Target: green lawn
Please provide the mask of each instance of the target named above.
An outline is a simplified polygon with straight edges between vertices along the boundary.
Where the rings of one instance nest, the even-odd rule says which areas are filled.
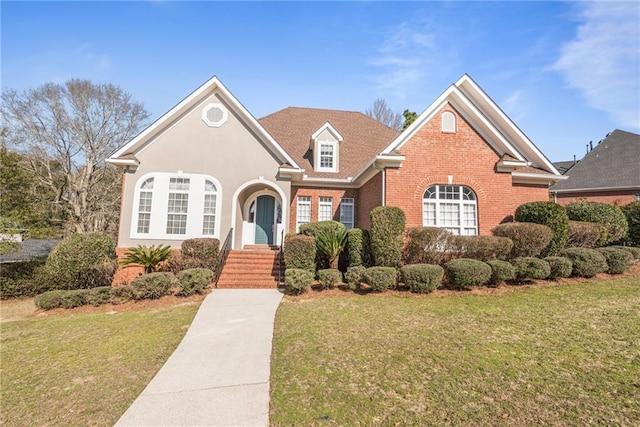
[[[198,304],[118,313],[85,313],[63,314],[2,323],[0,348],[1,408],[0,426],[26,426],[113,425],[148,383],[182,339],[198,308]]]
[[[493,295],[454,294],[424,297],[347,294],[343,297],[305,300],[297,298],[285,298],[277,313],[272,361],[270,418],[273,425],[531,425],[640,425],[640,271],[634,274],[611,279],[537,288],[522,288]]]

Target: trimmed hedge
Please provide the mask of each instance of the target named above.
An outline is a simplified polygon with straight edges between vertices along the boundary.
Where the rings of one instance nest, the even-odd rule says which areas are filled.
[[[608,246],[611,247],[620,249],[625,250],[631,253],[635,261],[640,261],[640,247],[613,245],[615,246]]]
[[[302,235],[288,235],[285,237],[284,254],[285,265],[287,269],[301,269],[306,270],[314,274],[316,269],[316,244],[314,236]]]
[[[359,265],[357,266],[349,267],[344,275],[344,279],[351,290],[360,289],[360,285],[363,281],[363,274],[366,269],[367,268],[363,266]]]
[[[498,260],[492,260],[486,262],[491,267],[492,271],[491,277],[489,281],[489,285],[493,286],[497,286],[504,282],[509,281],[515,279],[516,275],[516,270],[514,266],[510,263],[506,261]]]
[[[87,303],[86,296],[89,290],[85,289],[76,289],[74,290],[56,290],[50,291],[40,294],[35,297],[34,302],[37,307],[45,310],[49,310],[57,308],[64,308],[68,309],[82,306]]]
[[[478,260],[464,258],[460,258],[446,262],[445,268],[449,285],[455,289],[469,289],[475,286],[480,286],[488,283],[492,275],[492,269],[490,265]]]
[[[342,276],[339,270],[335,269],[324,269],[318,271],[318,277],[320,284],[323,289],[330,289],[334,287],[336,283],[341,282]]]
[[[368,267],[371,263],[371,258],[370,235],[368,230],[355,228],[347,230],[347,245],[346,243],[347,261],[348,267],[361,266]]]
[[[593,249],[583,248],[567,248],[559,252],[560,256],[568,258],[572,261],[573,267],[572,272],[572,276],[584,277],[589,278],[594,276],[599,273],[605,272],[608,268],[607,262],[605,257],[597,251]]]
[[[516,280],[520,281],[534,279],[545,279],[549,277],[551,273],[551,269],[549,263],[545,260],[533,257],[520,257],[512,260],[511,261],[516,270]]]
[[[110,286],[117,267],[115,248],[116,244],[113,238],[105,233],[86,233],[82,234],[74,234],[64,239],[53,248],[46,261],[44,269],[39,270],[37,279],[40,290],[58,290],[85,289],[103,286]]]
[[[529,222],[512,222],[499,225],[492,230],[492,235],[511,238],[513,245],[509,258],[526,257],[534,257],[539,255],[549,244],[553,238],[553,230],[546,225]]]
[[[171,293],[171,289],[179,284],[178,280],[172,273],[162,272],[153,272],[155,273],[144,274],[133,279],[131,283],[135,293],[134,297],[136,300],[147,299],[158,299]]]
[[[403,236],[405,229],[405,214],[403,210],[397,207],[389,206],[378,206],[372,210],[370,214],[371,222],[371,248],[374,265],[378,266],[399,268],[402,264],[403,240]]]
[[[112,286],[103,286],[90,289],[86,292],[86,303],[95,306],[99,306],[110,302],[111,298],[111,294]]]
[[[123,286],[111,287],[110,298],[109,302],[112,304],[118,305],[135,299],[135,292],[134,288],[130,285],[125,285]]]
[[[620,274],[624,272],[629,268],[633,261],[633,255],[629,252],[622,249],[615,248],[609,247],[605,247],[596,249],[599,253],[603,255],[606,260],[608,267],[606,272],[610,274]]]
[[[408,286],[411,292],[420,293],[427,293],[431,292],[440,286],[442,282],[444,274],[444,269],[438,265],[420,264],[404,265],[400,270],[402,281],[406,286]]]
[[[181,245],[181,256],[182,266],[184,269],[197,268],[202,268],[211,270],[215,272],[217,267],[220,244],[219,239],[215,238],[191,238],[183,241]]]
[[[513,247],[513,242],[509,237],[493,236],[456,236],[454,242],[459,256],[463,258],[470,258],[483,261],[487,261],[496,259],[501,260],[506,260],[509,256]]]
[[[287,291],[293,294],[299,294],[307,292],[313,283],[314,279],[313,273],[308,270],[304,269],[294,268],[289,268],[285,270],[285,286]]]
[[[597,246],[603,246],[618,241],[627,237],[628,231],[628,224],[624,213],[619,207],[605,203],[589,201],[571,202],[566,206],[567,214],[571,220],[598,223],[603,224],[607,229],[606,235],[601,236],[597,243]]]
[[[607,231],[606,227],[601,224],[592,222],[578,221],[569,220],[569,235],[566,243],[566,247],[577,247],[594,248],[601,239],[606,238]]]
[[[628,226],[628,233],[626,241],[629,245],[636,246],[640,246],[640,201],[635,201],[621,207],[621,210],[625,216]]]
[[[175,276],[179,282],[179,290],[177,293],[178,296],[188,296],[196,294],[203,294],[205,290],[211,283],[213,279],[213,270],[202,268],[194,268],[181,271]]]
[[[572,273],[573,268],[573,264],[571,260],[567,258],[563,257],[551,256],[543,259],[549,263],[550,269],[549,279],[566,278],[570,277]]]
[[[41,292],[36,280],[37,270],[45,265],[46,257],[21,262],[5,263],[0,264],[0,299],[4,300],[7,299],[34,296]]]
[[[550,244],[540,253],[545,256],[554,255],[565,246],[568,235],[568,223],[569,219],[565,207],[550,201],[540,201],[522,204],[516,209],[515,216],[515,220],[519,222],[528,222],[546,225],[551,228],[554,233]]]
[[[397,277],[397,270],[393,267],[375,266],[366,269],[363,273],[363,282],[370,286],[373,291],[380,292],[388,289],[392,289],[396,287]]]
[[[421,263],[430,264],[437,264],[441,265],[446,258],[450,256],[450,250],[454,247],[455,237],[449,231],[443,228],[433,227],[415,227],[407,230],[405,234],[405,243],[403,251],[403,260],[405,264],[417,264]]]

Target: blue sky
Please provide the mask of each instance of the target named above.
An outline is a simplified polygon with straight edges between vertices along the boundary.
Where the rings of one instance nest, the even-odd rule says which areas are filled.
[[[467,72],[553,162],[584,156],[586,143],[599,140],[615,128],[640,133],[640,2],[164,2],[1,2],[2,87],[20,90],[72,78],[85,78],[96,82],[117,84],[143,103],[154,120],[215,74],[257,119],[290,105],[364,111],[379,96],[398,112],[408,109],[421,113],[441,92]]]

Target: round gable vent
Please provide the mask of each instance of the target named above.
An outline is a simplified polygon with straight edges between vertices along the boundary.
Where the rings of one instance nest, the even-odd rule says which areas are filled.
[[[227,121],[228,117],[228,111],[222,104],[216,103],[211,103],[205,106],[202,112],[202,119],[208,126],[213,127],[220,127]]]

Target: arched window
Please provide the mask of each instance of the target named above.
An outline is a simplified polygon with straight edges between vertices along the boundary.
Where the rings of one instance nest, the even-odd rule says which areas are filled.
[[[153,195],[154,178],[147,178],[140,186],[138,202],[137,232],[141,234],[145,234],[149,233]]]
[[[452,133],[456,133],[456,118],[453,113],[449,111],[445,111],[442,115],[441,120],[442,120],[441,127],[442,132]]]
[[[465,186],[447,185],[433,185],[426,190],[423,197],[423,226],[432,226],[445,228],[456,235],[478,235],[477,207],[477,199],[475,194],[471,188]]]

